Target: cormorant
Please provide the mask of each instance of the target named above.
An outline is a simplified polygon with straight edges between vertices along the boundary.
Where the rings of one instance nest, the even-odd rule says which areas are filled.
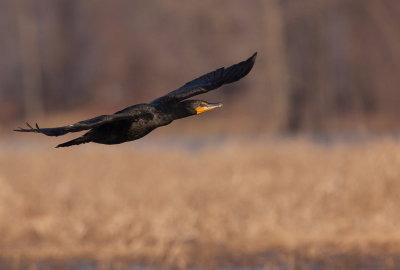
[[[93,142],[103,144],[118,144],[138,139],[146,135],[157,127],[168,125],[174,120],[202,113],[222,106],[222,103],[210,103],[200,100],[185,100],[191,97],[216,89],[225,84],[231,83],[239,80],[248,74],[254,65],[257,53],[254,53],[251,57],[244,61],[226,68],[223,67],[202,76],[187,83],[181,87],[163,96],[158,98],[147,104],[139,104],[128,107],[111,115],[103,115],[66,126],[51,128],[39,128],[38,123],[34,128],[27,122],[28,129],[21,128],[14,130],[20,132],[33,132],[40,133],[50,136],[59,136],[71,132],[77,132],[85,130],[90,130],[80,137],[61,144],[55,147],[65,147],[84,143]]]

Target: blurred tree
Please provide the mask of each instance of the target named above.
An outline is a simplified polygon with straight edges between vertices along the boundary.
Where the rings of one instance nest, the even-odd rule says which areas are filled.
[[[285,30],[284,19],[279,0],[262,1],[263,9],[265,16],[262,17],[265,28],[265,52],[262,52],[267,59],[266,66],[264,70],[268,83],[267,88],[273,90],[269,92],[270,96],[268,98],[273,101],[270,103],[272,118],[275,119],[281,119],[281,121],[275,121],[275,130],[284,130],[287,126],[287,120],[291,111],[289,109],[289,93],[290,89],[286,56]],[[260,99],[262,101],[265,97],[265,93],[259,91]]]
[[[44,110],[42,98],[42,87],[41,68],[39,52],[39,48],[37,20],[35,2],[27,0],[15,0],[16,8],[16,15],[18,23],[19,41],[19,48],[22,71],[23,93],[23,103],[24,113],[27,115],[31,115],[38,116],[43,114]]]

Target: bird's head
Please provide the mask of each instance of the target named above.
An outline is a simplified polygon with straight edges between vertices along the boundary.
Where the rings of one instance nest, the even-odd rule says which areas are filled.
[[[205,101],[195,100],[192,104],[192,108],[194,108],[196,112],[196,114],[200,114],[204,112],[212,110],[216,108],[222,107],[224,105],[221,103],[209,103]]]
[[[205,101],[199,100],[188,100],[180,102],[179,103],[178,107],[179,107],[178,111],[180,112],[178,118],[186,117],[188,116],[200,114],[204,112],[212,110],[216,108],[222,107],[222,103],[209,103]]]
[[[194,114],[200,114],[204,112],[212,110],[216,108],[222,107],[222,103],[209,103],[205,101],[199,100],[189,100],[187,101],[186,102],[186,108]]]

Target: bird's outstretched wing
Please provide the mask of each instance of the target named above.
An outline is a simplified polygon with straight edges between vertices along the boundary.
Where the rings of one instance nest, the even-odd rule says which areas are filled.
[[[34,128],[28,123],[25,124],[29,127],[26,129],[22,128],[16,129],[13,131],[24,132],[33,132],[40,133],[44,134],[48,136],[58,136],[63,135],[70,132],[77,132],[90,129],[109,123],[116,121],[124,120],[128,120],[137,118],[140,114],[136,114],[132,113],[125,113],[109,115],[103,115],[69,125],[60,127],[50,128],[40,128],[37,123]]]
[[[152,101],[150,104],[155,105],[160,104],[164,104],[174,102],[179,102],[186,99],[196,95],[202,94],[214,89],[218,88],[224,84],[232,83],[239,80],[248,74],[254,65],[257,54],[258,53],[254,53],[251,57],[246,60],[239,63],[231,66],[227,68],[220,68],[214,71],[204,75],[187,83],[180,88],[169,93]]]

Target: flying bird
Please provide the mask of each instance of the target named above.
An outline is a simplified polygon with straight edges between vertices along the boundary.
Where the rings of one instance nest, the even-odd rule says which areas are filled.
[[[143,137],[158,127],[167,125],[175,120],[195,115],[221,107],[223,103],[211,103],[201,100],[186,100],[189,98],[218,88],[225,84],[231,83],[239,80],[248,74],[254,65],[257,53],[254,53],[251,57],[246,60],[226,68],[222,67],[193,80],[173,91],[148,103],[133,105],[110,115],[103,115],[69,125],[60,127],[50,128],[40,128],[37,123],[33,128],[28,122],[26,124],[28,128],[19,128],[14,130],[20,132],[30,132],[41,133],[48,136],[59,136],[67,133],[88,130],[88,132],[77,138],[58,145],[57,147],[65,147],[92,142],[111,145],[136,140]]]

